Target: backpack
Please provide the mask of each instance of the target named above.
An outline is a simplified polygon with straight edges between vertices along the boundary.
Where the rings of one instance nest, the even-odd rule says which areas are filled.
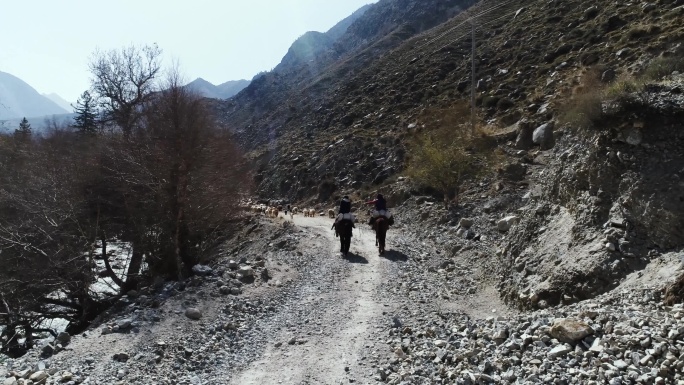
[[[342,200],[340,204],[339,213],[342,214],[350,213],[351,211],[351,202],[348,200]]]

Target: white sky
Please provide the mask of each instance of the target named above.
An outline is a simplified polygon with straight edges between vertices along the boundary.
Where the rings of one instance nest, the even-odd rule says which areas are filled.
[[[174,60],[179,62],[182,75],[189,81],[201,77],[215,84],[231,80],[250,79],[258,72],[275,68],[296,38],[308,31],[324,32],[365,4],[374,3],[378,0],[108,0],[0,0],[0,70],[19,77],[41,93],[57,93],[72,104],[89,85],[88,61],[95,49],[110,50],[133,44],[140,45],[157,43],[164,53],[164,57],[167,67]]]

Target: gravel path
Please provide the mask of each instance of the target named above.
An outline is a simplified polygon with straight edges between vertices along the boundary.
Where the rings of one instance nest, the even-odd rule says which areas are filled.
[[[396,347],[396,330],[403,325],[417,325],[449,313],[478,318],[490,315],[492,308],[503,309],[491,288],[481,287],[474,291],[473,268],[467,261],[454,258],[456,268],[434,269],[433,264],[443,260],[439,247],[398,224],[388,232],[387,253],[379,256],[373,233],[365,223],[357,223],[348,257],[339,255],[339,241],[330,228],[331,218],[296,216],[292,219],[257,219],[247,236],[226,245],[225,256],[208,276],[194,277],[183,284],[169,283],[162,291],[124,300],[103,322],[82,335],[74,336],[64,350],[47,359],[39,357],[40,348],[24,357],[6,363],[7,371],[18,375],[23,370],[48,369],[50,377],[46,383],[89,384],[335,384],[384,382]],[[245,265],[254,269],[254,283],[239,283],[235,276]],[[185,316],[187,308],[196,308],[202,317],[194,320]],[[237,288],[241,294],[229,293]]]
[[[300,285],[276,314],[261,321],[256,327],[271,343],[258,358],[233,380],[233,384],[298,383],[332,384],[355,379],[359,373],[350,369],[363,360],[363,349],[367,341],[374,339],[376,332],[374,326],[386,308],[391,306],[391,302],[379,295],[383,283],[391,276],[392,262],[379,256],[374,243],[374,234],[368,229],[356,229],[349,256],[341,257],[339,251],[339,242],[330,230],[330,219],[295,217],[295,225],[314,235],[318,234],[326,241],[314,268],[301,278]],[[321,279],[327,276],[335,279]]]

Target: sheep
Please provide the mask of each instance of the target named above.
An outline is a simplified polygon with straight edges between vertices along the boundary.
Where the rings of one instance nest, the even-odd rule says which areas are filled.
[[[307,216],[311,217],[314,217],[315,215],[315,210],[311,208],[311,209],[308,210],[309,215]]]
[[[293,207],[292,209],[292,213],[294,214],[298,214],[299,210],[299,208],[297,207]]]
[[[328,212],[328,217],[331,218],[335,218],[335,213],[334,209],[329,209]]]

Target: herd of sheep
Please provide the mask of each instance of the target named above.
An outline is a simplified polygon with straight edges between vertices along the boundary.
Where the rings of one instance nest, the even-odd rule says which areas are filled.
[[[264,204],[260,204],[258,205],[252,205],[248,206],[248,210],[253,213],[258,214],[263,214],[268,217],[273,218],[278,218],[281,212],[283,212],[285,216],[283,205],[275,206],[268,206]],[[295,214],[300,214],[300,212],[306,217],[313,217],[317,214],[313,208],[305,209],[307,208],[301,209],[297,207],[293,207],[290,212],[286,213],[292,218]],[[329,210],[330,213],[331,211],[334,218],[334,210]]]

